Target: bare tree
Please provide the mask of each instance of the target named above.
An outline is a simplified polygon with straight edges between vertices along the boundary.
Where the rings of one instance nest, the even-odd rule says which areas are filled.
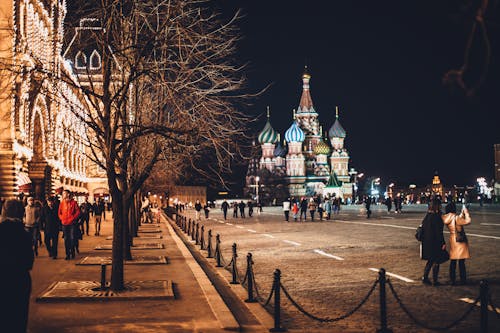
[[[138,192],[157,163],[161,161],[179,169],[186,163],[194,165],[196,160],[208,154],[214,157],[209,167],[215,175],[230,168],[228,162],[239,154],[236,142],[243,136],[247,117],[236,110],[235,105],[247,96],[241,93],[244,82],[243,68],[233,61],[238,34],[234,26],[237,15],[227,22],[222,22],[219,16],[204,7],[206,1],[172,0],[100,0],[90,15],[101,23],[102,29],[96,30],[89,41],[101,51],[99,72],[89,69],[75,73],[69,70],[53,72],[35,64],[12,70],[36,72],[43,79],[58,82],[58,91],[45,91],[51,98],[72,101],[68,93],[77,94],[80,98],[71,110],[86,126],[89,158],[106,171],[112,203],[114,224],[111,284],[113,290],[124,290],[123,259],[127,252],[130,211]]]

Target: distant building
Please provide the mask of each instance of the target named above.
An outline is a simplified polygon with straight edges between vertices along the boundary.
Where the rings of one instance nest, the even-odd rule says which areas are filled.
[[[346,199],[352,197],[353,187],[350,181],[349,166],[349,154],[344,145],[346,132],[339,122],[338,107],[336,111],[336,118],[327,135],[323,131],[318,119],[318,114],[313,105],[309,84],[311,77],[306,70],[302,76],[303,89],[297,112],[293,111],[293,121],[290,127],[284,134],[284,142],[280,143],[280,135],[271,127],[269,109],[267,123],[258,136],[258,141],[261,149],[250,162],[246,178],[246,193],[257,193],[256,186],[260,192],[262,200],[272,190],[278,189],[280,194],[271,199],[282,200],[281,196],[292,196],[296,197],[322,195],[326,196],[335,194]],[[286,189],[287,193],[283,193],[280,189]],[[254,151],[258,150],[254,143]]]
[[[207,202],[207,187],[203,186],[170,186],[169,189],[169,200],[172,202],[169,204],[175,204],[175,202],[181,202],[185,204],[194,204],[198,199],[202,203]]]

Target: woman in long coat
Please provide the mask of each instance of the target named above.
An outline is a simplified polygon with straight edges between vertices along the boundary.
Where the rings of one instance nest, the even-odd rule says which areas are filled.
[[[446,247],[446,245],[443,234],[443,221],[441,217],[441,205],[439,200],[433,198],[429,205],[428,211],[422,223],[422,230],[423,234],[422,239],[422,248],[421,259],[427,261],[424,271],[422,282],[425,284],[432,284],[428,277],[428,276],[432,267],[433,279],[432,285],[437,286],[441,284],[438,281],[439,270],[442,254]]]
[[[450,235],[449,241],[450,245],[450,267],[449,272],[451,284],[455,286],[456,280],[456,265],[458,260],[460,276],[460,284],[466,284],[466,273],[465,260],[470,258],[469,246],[468,241],[464,242],[456,242],[456,236],[458,231],[462,230],[464,225],[470,224],[471,220],[468,210],[464,207],[461,214],[456,214],[456,204],[452,202],[445,207],[445,214],[442,218],[444,223],[448,228]]]

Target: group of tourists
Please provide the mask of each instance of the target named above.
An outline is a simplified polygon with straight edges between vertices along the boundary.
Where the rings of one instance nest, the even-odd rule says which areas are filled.
[[[467,277],[465,264],[465,260],[470,258],[469,245],[468,239],[465,235],[464,226],[471,223],[471,219],[467,206],[463,204],[461,212],[457,215],[457,207],[454,201],[450,201],[445,207],[445,215],[441,211],[441,201],[436,198],[429,203],[428,211],[422,222],[421,229],[421,259],[427,261],[423,272],[422,282],[427,285],[440,286],[439,275],[440,264],[450,260],[449,273],[450,284],[454,285],[458,284],[465,285],[467,282]],[[449,241],[449,252],[445,249],[447,247],[442,230],[445,224],[450,232]],[[456,281],[456,268],[458,262],[460,282]],[[432,281],[428,278],[432,269]]]
[[[291,212],[294,221],[307,221],[308,215],[309,213],[310,220],[314,222],[316,214],[320,222],[324,219],[329,220],[332,218],[332,214],[335,215],[339,214],[342,201],[340,197],[333,195],[332,197],[322,198],[317,196],[309,198],[304,197],[298,198],[293,197],[291,198],[287,198],[283,203],[283,209],[285,221],[289,222]]]

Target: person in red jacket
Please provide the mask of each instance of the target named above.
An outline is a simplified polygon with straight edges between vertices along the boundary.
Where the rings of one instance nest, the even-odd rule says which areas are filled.
[[[66,254],[65,260],[75,258],[74,235],[75,235],[74,228],[78,227],[77,223],[80,212],[77,202],[72,198],[69,190],[64,190],[62,193],[62,200],[60,204],[59,203],[58,215],[62,225]]]

